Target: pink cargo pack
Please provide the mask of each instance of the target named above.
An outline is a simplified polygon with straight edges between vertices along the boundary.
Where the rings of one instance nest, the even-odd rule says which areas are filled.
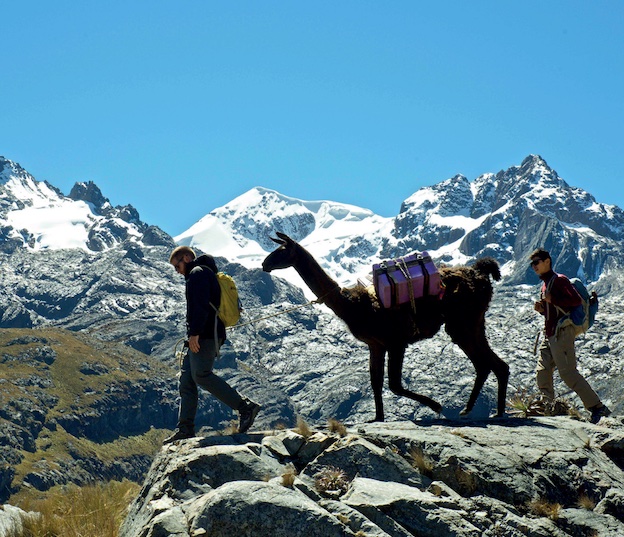
[[[389,308],[398,306],[424,296],[441,296],[443,287],[437,268],[426,251],[393,260],[389,260],[373,265],[373,283],[378,297],[384,307]]]

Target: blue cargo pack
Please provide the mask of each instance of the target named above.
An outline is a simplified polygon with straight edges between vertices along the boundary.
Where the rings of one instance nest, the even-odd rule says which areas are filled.
[[[571,324],[575,327],[575,335],[577,336],[586,332],[594,323],[599,305],[598,297],[595,291],[589,292],[583,282],[578,278],[570,278],[569,280],[576,290],[582,299],[582,303],[574,308],[559,320],[558,327],[560,327]],[[549,283],[549,287],[553,284]]]

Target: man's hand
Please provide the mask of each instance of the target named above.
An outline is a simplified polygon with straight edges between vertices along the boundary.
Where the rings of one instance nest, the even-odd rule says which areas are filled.
[[[538,301],[534,303],[534,310],[540,313],[544,313],[544,304],[542,301]]]
[[[189,349],[194,353],[198,353],[200,349],[199,340],[199,335],[193,335],[195,336],[190,336],[188,341],[189,343]]]

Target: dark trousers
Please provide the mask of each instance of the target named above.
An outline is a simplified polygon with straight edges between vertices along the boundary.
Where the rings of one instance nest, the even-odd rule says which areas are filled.
[[[198,385],[209,392],[234,410],[239,410],[243,400],[236,390],[225,381],[213,373],[213,367],[217,352],[217,348],[213,339],[199,339],[200,349],[198,353],[193,353],[187,347],[187,352],[182,362],[179,383],[179,391],[181,399],[179,411],[178,426],[179,430],[194,431],[194,424],[198,403]]]

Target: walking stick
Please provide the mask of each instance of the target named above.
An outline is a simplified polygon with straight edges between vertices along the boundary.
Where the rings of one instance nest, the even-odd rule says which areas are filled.
[[[538,331],[535,340],[533,354],[536,355],[537,355],[538,344],[539,344],[541,333],[543,331],[539,330]]]

